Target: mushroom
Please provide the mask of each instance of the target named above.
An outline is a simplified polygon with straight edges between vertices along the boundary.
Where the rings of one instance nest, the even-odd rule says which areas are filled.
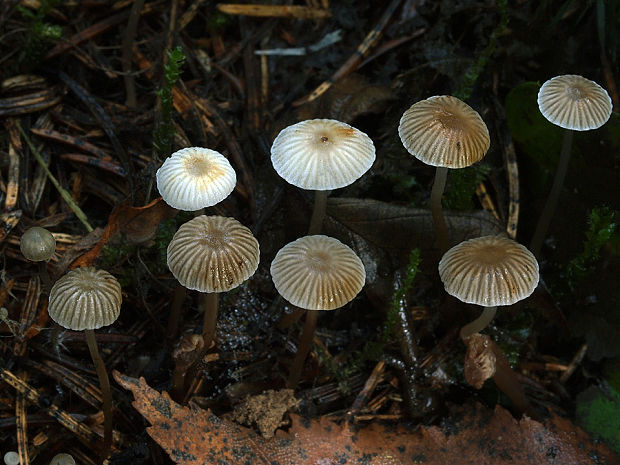
[[[520,384],[501,349],[488,336],[477,334],[488,325],[493,318],[499,305],[511,305],[531,295],[539,282],[539,267],[535,257],[527,248],[504,236],[485,236],[462,242],[449,250],[441,259],[439,265],[439,273],[447,293],[462,301],[483,306],[484,310],[480,317],[461,328],[460,336],[467,347],[467,353],[465,365],[466,379],[477,388],[481,388],[485,380],[492,375],[496,384],[513,402],[517,409],[535,418],[538,417],[526,397]],[[473,367],[481,379],[475,380],[466,372]],[[472,367],[472,362],[486,365],[483,371],[481,366]]]
[[[445,253],[439,263],[438,270],[447,293],[464,302],[483,306],[484,310],[480,317],[460,329],[460,336],[464,341],[472,335],[479,332],[487,326],[496,314],[497,306],[511,305],[531,295],[539,282],[539,268],[537,260],[528,249],[514,241],[502,236],[485,236],[461,242]]]
[[[361,261],[354,251],[336,239],[322,235],[304,236],[288,244],[278,251],[271,265],[270,270],[273,282],[280,295],[292,304],[302,309],[308,310],[296,357],[287,382],[287,387],[294,389],[299,380],[305,359],[310,349],[316,325],[318,310],[333,310],[341,307],[348,303],[360,292],[365,282],[365,270]]]
[[[83,330],[90,353],[95,366],[102,392],[104,420],[104,439],[101,454],[101,461],[106,458],[112,442],[112,414],[110,385],[105,365],[99,353],[94,330],[114,323],[118,318],[122,301],[121,287],[116,278],[106,271],[84,266],[71,271],[57,281],[50,291],[48,311],[50,317],[61,326],[65,328],[79,331]]]
[[[544,117],[552,123],[565,129],[560,157],[553,184],[537,224],[530,246],[533,253],[538,256],[550,223],[555,211],[567,171],[569,162],[573,135],[573,131],[585,131],[599,128],[607,122],[612,112],[612,101],[607,91],[595,82],[578,75],[561,75],[553,78],[545,82],[540,88],[537,99],[540,111]]]
[[[225,292],[237,287],[255,273],[259,262],[259,244],[249,229],[233,218],[200,215],[182,225],[173,237],[167,248],[167,260],[168,266],[174,276],[185,288],[202,292],[205,300],[200,304],[204,309],[203,337],[205,351],[209,348],[215,332],[218,309],[218,293]]]
[[[156,174],[158,191],[165,202],[174,208],[186,211],[195,211],[215,205],[230,195],[236,184],[236,174],[229,162],[223,155],[216,151],[210,149],[198,147],[190,147],[179,150],[166,159]]]
[[[25,258],[31,261],[39,262],[39,274],[41,281],[46,289],[49,289],[51,282],[46,265],[47,261],[53,256],[56,248],[56,242],[54,237],[51,232],[44,228],[40,227],[32,227],[24,232],[20,239],[20,249]]]
[[[455,97],[445,95],[431,97],[414,104],[403,114],[398,129],[400,139],[408,152],[426,164],[437,167],[431,194],[431,210],[441,252],[445,253],[450,245],[449,235],[442,209],[441,199],[446,184],[448,168],[453,169],[467,167],[482,159],[490,147],[490,139],[488,129],[479,114],[468,105]]]
[[[275,171],[289,183],[297,187],[315,191],[314,205],[308,234],[316,234],[320,232],[325,214],[328,191],[350,185],[364,174],[372,165],[375,159],[375,148],[371,139],[363,132],[343,122],[327,119],[315,119],[302,121],[287,127],[280,132],[274,141],[271,150],[271,158]]]
[[[71,454],[65,453],[61,453],[56,455],[51,459],[49,465],[74,465],[76,464],[75,460]]]
[[[13,451],[9,451],[4,454],[3,459],[5,464],[8,465],[18,465],[20,464],[20,460],[19,455],[17,452]]]

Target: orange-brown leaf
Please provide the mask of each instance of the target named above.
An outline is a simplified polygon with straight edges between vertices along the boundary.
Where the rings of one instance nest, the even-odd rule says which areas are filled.
[[[184,407],[174,403],[166,393],[161,394],[149,387],[143,378],[137,379],[114,372],[116,381],[134,394],[134,406],[152,426],[147,428],[148,433],[168,454],[177,464],[188,465],[216,463],[222,465],[328,465],[345,464],[386,465],[424,464],[429,465],[452,464],[589,464],[596,465],[618,463],[613,453],[605,446],[593,443],[585,433],[565,419],[553,415],[545,424],[529,419],[515,420],[509,412],[497,406],[494,412],[480,406],[464,409],[462,418],[450,418],[443,427],[421,427],[411,431],[402,426],[374,424],[354,432],[329,420],[307,420],[294,415],[288,432],[279,431],[275,438],[266,441],[253,431],[194,407]]]

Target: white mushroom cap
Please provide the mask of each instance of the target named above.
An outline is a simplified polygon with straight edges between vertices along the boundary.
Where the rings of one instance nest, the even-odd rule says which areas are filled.
[[[300,122],[287,127],[278,134],[271,148],[271,158],[274,168],[282,178],[291,184],[304,189],[313,190],[329,190],[348,186],[363,175],[372,165],[375,159],[375,148],[371,139],[363,132],[343,122],[327,119],[315,119]]]
[[[121,286],[115,277],[106,271],[84,266],[71,271],[57,281],[50,290],[48,313],[53,320],[64,328],[75,330],[96,329],[114,323],[119,316],[122,299]]]
[[[612,101],[607,91],[595,82],[578,75],[561,75],[553,78],[545,82],[541,87],[538,94],[538,102],[539,108],[544,117],[552,123],[566,129],[581,131],[589,130],[598,128],[607,122],[612,112]]]
[[[464,302],[488,307],[514,304],[532,294],[539,281],[539,267],[536,258],[525,246],[503,236],[485,236],[461,242],[446,252],[439,263],[439,273],[447,293]]]
[[[259,264],[259,244],[249,229],[233,218],[201,215],[182,225],[173,237],[167,248],[167,260],[169,268],[177,280],[186,288],[203,292],[223,292],[233,289],[254,274]]]
[[[236,175],[234,170],[227,159],[218,152],[210,149],[198,147],[189,147],[176,152],[166,159],[157,172],[157,188],[164,201],[174,208],[186,211],[194,211],[215,205],[230,195],[236,184]]]
[[[322,235],[304,236],[292,242],[280,249],[273,261],[270,270],[275,287],[282,297],[294,305],[307,310],[331,310],[339,308],[351,301],[360,292],[365,282],[365,269],[361,261],[354,251],[336,239]]]
[[[402,116],[398,129],[399,135],[403,144],[408,151],[418,159],[431,166],[453,168],[463,168],[471,165],[483,158],[490,146],[490,140],[488,128],[478,113],[465,103],[456,97],[445,95],[431,97],[413,104]]]

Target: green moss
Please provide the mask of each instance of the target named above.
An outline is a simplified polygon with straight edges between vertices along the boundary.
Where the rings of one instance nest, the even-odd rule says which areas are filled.
[[[483,164],[479,164],[462,169],[450,170],[448,182],[448,187],[442,199],[442,203],[445,208],[453,210],[474,210],[474,204],[473,200],[476,188],[487,176],[490,171],[490,166]]]
[[[576,414],[578,423],[587,431],[605,441],[615,452],[620,453],[620,394],[605,382],[601,387],[596,386],[592,386],[577,396],[577,409]]]
[[[185,56],[182,48],[179,46],[174,49],[166,51],[167,58],[167,62],[164,66],[164,85],[156,92],[160,100],[160,122],[153,134],[153,146],[156,154],[160,160],[170,155],[173,140],[175,135],[174,131],[172,118],[173,108],[172,89],[177,82],[181,73],[181,69],[185,61]]]
[[[62,27],[43,21],[48,12],[58,4],[60,0],[42,0],[39,8],[36,13],[20,5],[16,6],[18,10],[29,23],[26,37],[23,45],[18,57],[18,62],[28,68],[34,68],[40,63],[48,48],[51,42],[55,41],[61,38],[62,34]]]

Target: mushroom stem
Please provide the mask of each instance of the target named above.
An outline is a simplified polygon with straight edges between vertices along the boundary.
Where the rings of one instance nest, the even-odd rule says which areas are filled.
[[[300,379],[305,360],[310,350],[316,326],[318,312],[310,310],[306,312],[306,317],[304,326],[294,363],[287,381],[287,388],[291,389],[295,389]]]
[[[322,228],[322,224],[326,214],[326,207],[328,192],[327,190],[316,190],[315,193],[313,211],[309,228],[308,235],[313,235],[320,234]]]
[[[540,420],[540,416],[533,408],[524,392],[522,387],[515,373],[511,368],[507,357],[498,345],[494,341],[490,340],[490,346],[495,356],[496,360],[495,364],[496,368],[493,379],[499,389],[509,397],[518,411],[526,414],[532,418]]]
[[[183,302],[184,302],[187,293],[186,288],[179,284],[177,284],[174,293],[171,311],[168,320],[168,341],[171,342],[175,340],[177,335],[179,325],[182,315]]]
[[[460,338],[464,341],[472,335],[481,331],[488,326],[488,325],[493,319],[496,313],[497,306],[493,306],[491,307],[485,307],[481,315],[476,319],[461,328],[460,333]]]
[[[216,330],[216,325],[218,313],[219,295],[218,293],[201,293],[201,305],[204,310],[204,318],[202,335],[204,342],[204,349],[208,350],[214,337]]]
[[[47,261],[41,261],[38,263],[39,269],[39,275],[43,288],[43,292],[48,294],[51,287],[51,280],[47,270]]]
[[[430,203],[433,220],[437,234],[440,251],[443,255],[449,248],[449,244],[450,244],[448,231],[443,212],[441,200],[447,180],[448,168],[444,167],[437,167],[436,170],[435,177],[431,193],[431,203]]]
[[[552,187],[538,222],[529,248],[537,258],[546,235],[552,218],[556,208],[567,171],[570,157],[573,135],[573,131],[565,128],[564,132],[563,143],[561,151],[560,158]]]
[[[104,438],[100,458],[100,464],[107,457],[112,443],[112,420],[111,395],[109,380],[104,362],[100,355],[94,333],[93,329],[84,329],[85,337],[93,361],[95,366],[102,393],[104,420]]]

